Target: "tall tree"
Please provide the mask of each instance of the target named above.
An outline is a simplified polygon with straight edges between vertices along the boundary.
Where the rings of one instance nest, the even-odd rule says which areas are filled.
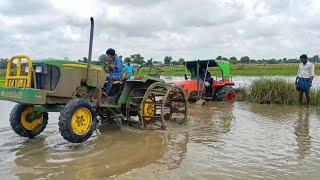
[[[319,61],[319,55],[315,55],[313,58],[313,62],[315,62],[315,63]]]
[[[107,55],[105,54],[101,54],[98,59],[99,62],[103,62],[106,63],[107,61]]]
[[[147,60],[146,64],[149,65],[153,65],[153,58],[152,58],[148,60]]]
[[[170,65],[171,62],[173,58],[170,56],[165,56],[164,61],[164,62],[166,65]]]
[[[218,60],[222,60],[229,61],[229,59],[225,57],[221,56],[219,56],[215,59]]]
[[[145,57],[143,57],[139,54],[134,54],[130,56],[133,61],[133,63],[140,64],[141,64],[145,63],[144,58]]]
[[[177,61],[171,61],[171,64],[175,66],[175,65],[179,65],[181,64]]]
[[[288,62],[287,58],[283,58],[282,61],[283,63],[287,63]]]
[[[0,58],[0,69],[6,69],[7,65],[8,59]]]
[[[246,56],[242,56],[244,57],[241,57],[240,62],[243,63],[250,63],[250,57]]]
[[[235,57],[230,57],[229,62],[230,60],[230,63],[236,64],[237,62],[237,58]]]
[[[86,63],[87,63],[88,59],[87,57],[83,57],[83,62]]]
[[[183,58],[179,58],[178,61],[178,62],[181,66],[185,61]]]

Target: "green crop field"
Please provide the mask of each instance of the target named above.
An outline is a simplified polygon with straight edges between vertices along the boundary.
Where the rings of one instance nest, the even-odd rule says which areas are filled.
[[[290,76],[294,76],[297,74],[298,64],[265,64],[267,65],[259,64],[237,64],[235,65],[231,65],[231,74],[234,76],[239,76],[237,75],[244,76],[274,76],[281,75]],[[175,66],[173,67],[165,67],[163,68],[164,72],[163,71],[162,75],[177,76],[181,76],[185,74],[186,72],[184,66]],[[210,68],[210,72],[214,75],[219,75],[220,73],[218,69],[219,68]],[[316,63],[316,70],[315,68],[316,73],[320,71],[320,65]]]

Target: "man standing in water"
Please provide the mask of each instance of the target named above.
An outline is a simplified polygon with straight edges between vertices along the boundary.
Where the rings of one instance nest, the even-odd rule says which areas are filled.
[[[307,94],[306,95],[307,106],[310,102],[309,90],[312,84],[313,79],[315,75],[314,69],[315,69],[314,65],[310,62],[309,63],[308,58],[306,54],[304,54],[300,56],[300,60],[301,62],[299,65],[298,71],[295,83],[296,87],[299,92],[299,101],[300,105],[302,105],[303,99],[303,93]]]

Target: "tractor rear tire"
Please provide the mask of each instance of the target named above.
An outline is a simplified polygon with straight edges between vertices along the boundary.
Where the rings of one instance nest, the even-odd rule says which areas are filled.
[[[235,97],[235,91],[232,86],[228,85],[227,86],[223,86],[225,87],[219,89],[217,93],[216,98],[219,101],[233,101]]]
[[[70,142],[75,143],[81,143],[85,141],[91,137],[96,127],[96,114],[94,106],[87,100],[80,99],[78,100],[73,100],[68,103],[63,109],[60,113],[59,122],[59,130],[64,139]]]
[[[44,111],[41,115],[41,118],[36,119],[30,122],[28,121],[26,116],[33,112],[32,105],[24,104],[16,104],[12,110],[10,114],[10,123],[11,127],[15,133],[23,137],[33,138],[38,135],[45,129],[48,122],[48,113]]]
[[[234,101],[235,97],[235,93],[236,95],[234,88],[230,85],[228,85],[224,87],[227,93],[226,92],[225,100],[228,101]]]

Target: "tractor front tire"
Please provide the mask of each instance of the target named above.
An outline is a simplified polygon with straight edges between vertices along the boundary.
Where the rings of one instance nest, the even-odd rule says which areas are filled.
[[[68,103],[63,109],[60,114],[59,121],[59,130],[64,139],[65,139],[70,142],[75,143],[81,143],[85,141],[91,137],[96,127],[96,115],[94,106],[87,100],[80,99],[78,100],[73,100]]]
[[[10,114],[10,123],[11,127],[15,133],[23,137],[33,138],[38,135],[45,129],[48,122],[48,114],[47,112],[43,112],[41,113],[41,117],[35,119],[31,121],[27,119],[27,115],[28,116],[32,113],[34,113],[33,107],[32,105],[22,104],[16,104],[12,110]]]

